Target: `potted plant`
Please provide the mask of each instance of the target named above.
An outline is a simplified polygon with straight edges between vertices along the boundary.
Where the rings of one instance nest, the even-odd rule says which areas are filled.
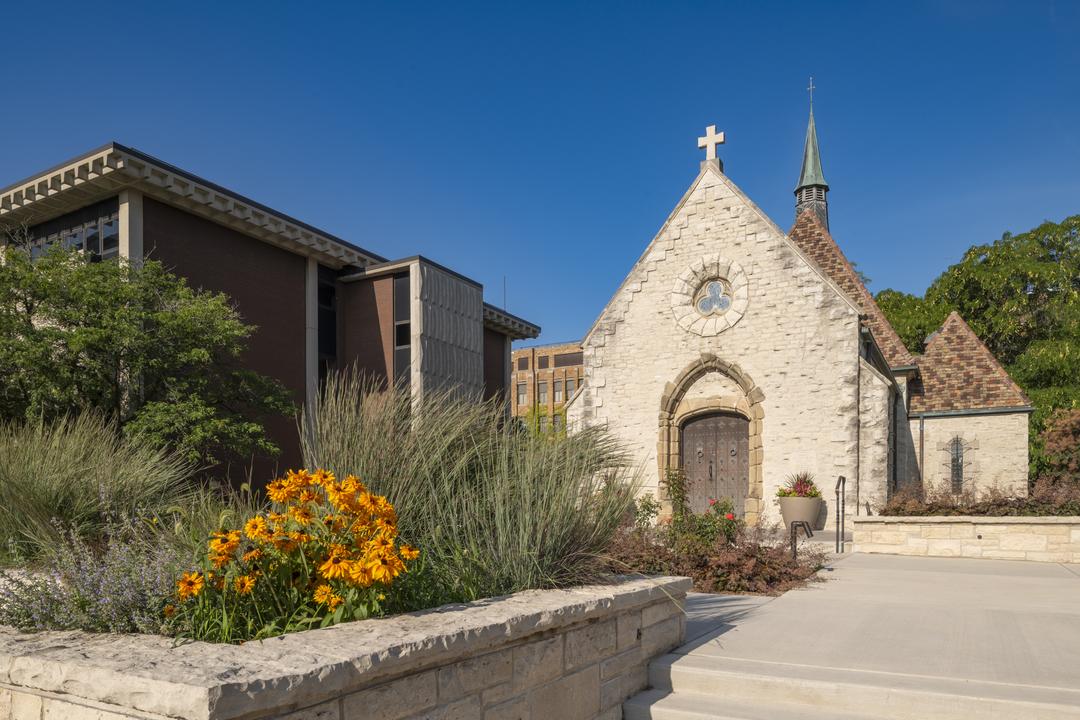
[[[799,521],[805,521],[814,529],[817,525],[821,503],[821,494],[814,481],[814,475],[806,470],[789,475],[786,482],[777,491],[777,496],[783,518],[785,528],[790,528],[792,522]]]

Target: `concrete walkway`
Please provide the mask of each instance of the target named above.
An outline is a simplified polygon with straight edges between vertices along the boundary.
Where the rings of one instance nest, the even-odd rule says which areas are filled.
[[[909,557],[855,554],[843,556],[821,573],[826,581],[774,598],[693,594],[688,600],[687,644],[652,666],[653,695],[632,699],[626,706],[626,718],[756,717],[754,688],[769,695],[760,700],[781,703],[762,717],[864,717],[936,717],[987,717],[1020,718],[1080,717],[1080,567],[1029,562]],[[711,694],[724,696],[725,712],[717,711],[718,702],[701,700]],[[799,705],[803,696],[811,699],[806,707]]]

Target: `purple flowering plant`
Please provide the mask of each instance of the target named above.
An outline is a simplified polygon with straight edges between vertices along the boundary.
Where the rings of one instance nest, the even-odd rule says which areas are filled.
[[[7,570],[0,573],[0,622],[27,631],[79,629],[92,632],[157,633],[163,630],[167,600],[173,593],[175,576],[187,560],[183,552],[159,533],[148,531],[144,522],[126,517],[107,521],[105,536],[96,547],[71,529],[63,529],[64,541],[38,569]]]

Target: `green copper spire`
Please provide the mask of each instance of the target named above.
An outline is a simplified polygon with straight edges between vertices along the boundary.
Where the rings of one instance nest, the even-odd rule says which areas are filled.
[[[801,173],[796,192],[804,187],[819,186],[829,189],[823,175],[813,112],[811,107],[804,149],[804,154]]]
[[[806,136],[802,166],[799,182],[795,190],[797,219],[807,210],[812,210],[826,229],[829,229],[827,195],[829,187],[824,178],[822,170],[813,111],[813,80],[811,76],[809,89],[810,95],[810,113]]]

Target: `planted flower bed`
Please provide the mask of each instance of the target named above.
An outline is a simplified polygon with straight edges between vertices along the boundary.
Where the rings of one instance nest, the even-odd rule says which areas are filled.
[[[645,687],[647,662],[681,643],[684,630],[682,602],[690,583],[684,578],[652,578],[559,590],[526,591],[505,597],[288,634],[241,645],[183,642],[150,635],[115,635],[68,632],[22,633],[0,632],[0,716],[14,720],[61,718],[68,720],[395,720],[412,717],[495,717],[582,718],[617,717],[622,701]]]
[[[312,470],[291,472],[266,486],[265,500],[194,501],[171,490],[154,502],[133,508],[111,504],[116,496],[87,483],[68,490],[96,522],[62,528],[56,537],[32,527],[40,551],[0,583],[0,621],[24,630],[76,630],[153,633],[214,642],[240,642],[341,623],[539,588],[559,588],[595,582],[608,574],[603,559],[615,530],[632,505],[636,479],[619,446],[600,430],[563,437],[538,436],[504,422],[503,407],[432,393],[416,404],[406,390],[380,388],[353,374],[332,377],[305,420],[304,453]],[[59,447],[61,457],[82,457],[76,450],[96,441],[72,428],[53,434],[13,428],[15,446],[34,440],[44,460]],[[50,464],[40,460],[37,467],[13,468],[28,486],[45,479]],[[22,533],[21,528],[8,523],[0,532]]]
[[[618,572],[683,575],[692,578],[695,592],[777,594],[813,581],[824,560],[823,554],[810,547],[800,551],[797,559],[792,557],[788,534],[778,526],[758,525],[748,526],[734,515],[732,502],[726,498],[711,499],[706,513],[694,514],[689,509],[685,478],[679,471],[672,471],[665,479],[667,494],[672,506],[672,515],[655,523],[661,506],[648,496],[638,501],[635,521],[624,526],[615,536],[609,554],[609,568]]]

